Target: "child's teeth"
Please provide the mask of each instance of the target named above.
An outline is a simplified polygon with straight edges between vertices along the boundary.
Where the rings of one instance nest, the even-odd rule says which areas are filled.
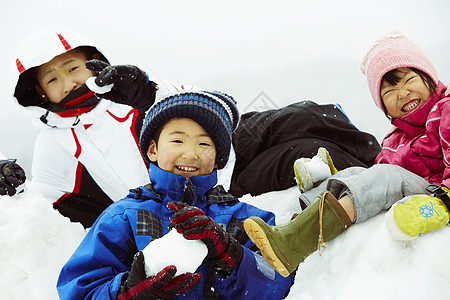
[[[197,168],[189,167],[185,167],[181,166],[178,168],[184,171],[195,171],[196,169]]]
[[[416,100],[418,101],[413,101],[415,102],[411,103],[405,107],[404,106],[404,111],[408,111],[411,110],[417,106],[420,102],[420,100]]]

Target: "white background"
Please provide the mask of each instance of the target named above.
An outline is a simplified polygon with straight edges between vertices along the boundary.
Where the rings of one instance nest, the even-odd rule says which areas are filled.
[[[388,32],[398,30],[417,42],[434,62],[443,82],[447,84],[450,79],[450,24],[450,2],[443,0],[389,0],[367,1],[354,0],[240,1],[221,1],[195,0],[191,1],[111,0],[69,2],[56,0],[26,1],[1,1],[0,8],[1,45],[0,50],[0,104],[0,149],[6,156],[16,158],[29,171],[36,130],[28,119],[15,109],[10,98],[15,81],[15,51],[21,38],[47,27],[64,27],[84,35],[98,43],[112,64],[135,64],[148,72],[151,76],[179,83],[193,84],[203,88],[221,90],[233,96],[238,102],[241,112],[245,112],[252,101],[262,92],[279,107],[298,101],[307,99],[321,103],[340,103],[358,128],[370,132],[381,140],[389,126],[388,121],[372,102],[364,76],[360,73],[359,64],[364,54],[376,39]],[[257,107],[265,108],[260,102]]]

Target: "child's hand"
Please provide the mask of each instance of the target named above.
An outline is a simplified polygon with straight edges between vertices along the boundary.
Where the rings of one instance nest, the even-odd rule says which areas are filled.
[[[6,195],[13,196],[16,192],[17,187],[25,182],[26,178],[24,170],[16,163],[16,160],[0,160],[0,195]]]
[[[201,240],[208,246],[208,254],[204,260],[204,264],[209,265],[219,271],[231,272],[240,262],[243,255],[243,249],[239,242],[230,235],[216,222],[211,218],[205,215],[203,211],[196,207],[187,205],[180,202],[168,202],[168,208],[174,212],[170,219],[171,222],[170,227],[174,228],[188,240]]]
[[[175,277],[175,275],[177,270],[175,266],[168,266],[159,272],[154,276],[147,278],[145,273],[144,256],[141,251],[136,254],[130,271],[128,277],[122,286],[117,300],[134,299],[171,299],[178,294],[196,286],[199,282],[202,276],[200,273],[185,273]]]
[[[114,85],[111,90],[105,93],[101,94],[102,97],[118,103],[128,104],[139,110],[146,110],[154,103],[157,87],[155,83],[149,80],[148,74],[135,66],[129,65],[120,65],[112,66],[100,60],[91,60],[86,62],[86,68],[90,70],[98,72],[95,82],[100,88],[112,84]]]
[[[450,190],[444,186],[440,187],[436,185],[431,185],[426,189],[433,195],[419,195],[409,196],[404,198],[391,207],[385,217],[385,222],[387,228],[394,238],[401,240],[410,240],[422,234],[445,227],[449,223],[450,217],[449,209],[450,207]]]

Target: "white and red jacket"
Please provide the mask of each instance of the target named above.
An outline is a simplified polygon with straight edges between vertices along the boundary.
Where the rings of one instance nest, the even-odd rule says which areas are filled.
[[[34,150],[31,181],[27,184],[29,189],[43,194],[61,214],[68,217],[75,222],[80,222],[86,227],[90,227],[101,212],[112,203],[126,196],[129,190],[149,183],[148,171],[138,145],[139,133],[145,113],[150,104],[137,108],[103,99],[91,110],[75,117],[63,117],[46,109],[34,87],[36,83],[31,69],[51,60],[55,56],[80,46],[94,47],[102,55],[102,59],[106,60],[99,48],[86,39],[68,31],[51,29],[40,32],[26,41],[19,49],[16,62],[19,73],[14,95],[16,100],[37,127],[43,128],[37,139]],[[176,87],[165,82],[159,82],[162,94],[176,92]],[[159,93],[158,98],[165,96]]]

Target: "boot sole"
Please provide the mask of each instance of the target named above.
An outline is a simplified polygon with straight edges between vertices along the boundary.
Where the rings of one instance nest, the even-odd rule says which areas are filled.
[[[257,222],[251,219],[246,219],[244,223],[244,228],[252,242],[260,249],[262,255],[265,259],[278,273],[284,277],[290,276],[290,273],[286,267],[283,262],[281,262],[274,251],[270,241],[267,237],[265,232]]]

